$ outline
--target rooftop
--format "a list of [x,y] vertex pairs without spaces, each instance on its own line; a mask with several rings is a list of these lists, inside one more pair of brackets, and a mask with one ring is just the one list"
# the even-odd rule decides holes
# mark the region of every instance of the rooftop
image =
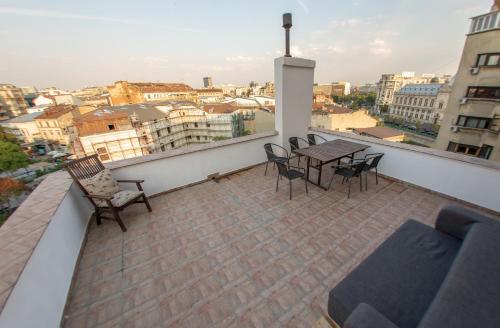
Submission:
[[382,178],[376,186],[374,176],[370,175],[368,193],[353,189],[352,199],[347,199],[346,186],[336,179],[334,190],[326,191],[311,186],[307,195],[302,183],[293,183],[294,198],[290,202],[285,184],[275,193],[276,169],[264,176],[264,164],[251,169],[227,176],[218,182],[205,182],[151,199],[153,213],[145,212],[141,206],[129,209],[124,216],[129,231],[123,234],[115,222],[104,222],[99,228],[92,221],[65,314],[64,327],[131,326],[195,327],[247,327],[296,326],[309,327],[326,312],[327,292],[401,224],[410,217],[432,225],[440,208],[454,200],[392,180]]
[[361,134],[370,136],[375,137],[381,139],[389,138],[393,137],[404,136],[404,132],[400,130],[395,129],[386,127],[371,127],[369,128],[357,128],[356,131],[357,132]]

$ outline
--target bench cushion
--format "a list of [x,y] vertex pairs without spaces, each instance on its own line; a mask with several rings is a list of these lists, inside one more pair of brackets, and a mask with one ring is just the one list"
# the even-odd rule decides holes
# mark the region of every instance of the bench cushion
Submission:
[[354,309],[361,303],[367,303],[400,328],[416,327],[433,299],[445,277],[460,246],[461,241],[447,234],[442,233],[428,226],[413,220],[409,220],[405,223],[342,281],[335,288],[330,291],[328,305],[329,315],[338,323],[342,325]]
[[419,326],[427,328],[448,327],[460,328],[464,327],[479,327],[483,328],[494,327],[500,327],[500,223],[494,222],[490,223],[476,223],[470,228],[447,276]]

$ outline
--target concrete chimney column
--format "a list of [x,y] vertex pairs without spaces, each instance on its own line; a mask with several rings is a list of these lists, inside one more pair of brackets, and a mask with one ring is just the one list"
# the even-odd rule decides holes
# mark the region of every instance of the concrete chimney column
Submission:
[[275,128],[279,134],[278,139],[280,144],[289,150],[289,145],[288,138],[293,136],[305,138],[311,122],[315,61],[296,57],[278,57],[274,61],[275,101],[276,99],[275,116]]

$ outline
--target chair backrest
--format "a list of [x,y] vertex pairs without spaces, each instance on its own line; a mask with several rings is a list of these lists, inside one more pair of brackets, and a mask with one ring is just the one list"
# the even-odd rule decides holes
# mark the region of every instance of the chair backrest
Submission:
[[364,160],[360,160],[359,162],[356,162],[356,164],[353,164],[354,172],[354,176],[359,176],[363,170],[365,166],[368,163]]
[[288,169],[286,163],[285,163],[281,161],[275,161],[276,164],[278,168],[279,175],[280,175],[284,176],[288,178]]
[[73,179],[77,181],[82,179],[86,179],[91,177],[104,170],[105,168],[98,158],[97,154],[89,156],[79,159],[77,159],[69,163],[65,164],[64,168],[65,168]]
[[324,142],[328,141],[324,138],[316,134],[307,134],[307,139],[310,146],[312,146],[318,144],[318,141],[321,140]]
[[369,169],[376,168],[378,165],[381,159],[384,155],[383,153],[374,153],[370,154],[365,155],[365,159],[368,165],[369,165]]
[[[284,157],[288,158],[288,151],[284,148],[276,144],[271,143],[267,143],[263,145],[267,156],[268,161],[274,160],[275,158],[280,157]],[[284,156],[280,156],[274,152],[273,146],[275,148],[277,148],[284,152]]]
[[289,140],[290,147],[291,151],[293,151],[299,149],[298,137],[290,137]]

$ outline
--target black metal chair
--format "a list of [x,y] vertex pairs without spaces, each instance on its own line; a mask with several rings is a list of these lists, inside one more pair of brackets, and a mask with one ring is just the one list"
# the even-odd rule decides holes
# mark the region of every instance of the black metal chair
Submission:
[[[316,134],[307,134],[307,139],[310,146],[316,145],[323,142],[326,142],[327,140],[321,136]],[[319,142],[320,141],[322,142]]]
[[360,185],[360,191],[362,191],[362,173],[367,162],[363,159],[359,159],[357,160],[352,160],[350,164],[337,166],[331,166],[334,170],[328,188],[329,190],[332,185],[335,175],[339,175],[343,176],[342,184],[346,179],[349,184],[348,191],[348,198],[350,198],[350,192],[351,188],[352,178],[359,177]]
[[292,180],[300,178],[304,178],[305,183],[306,193],[308,193],[308,189],[307,180],[305,177],[305,169],[299,167],[289,166],[286,162],[275,160],[275,162],[278,167],[279,172],[276,183],[276,192],[278,191],[278,187],[280,178],[280,176],[287,178],[289,180],[289,184],[290,200],[292,199]]
[[[300,167],[300,158],[303,156],[298,154],[294,151],[304,147],[300,147],[300,143],[301,141],[304,145],[308,145],[306,147],[309,145],[308,141],[302,138],[298,137],[290,137],[289,140],[290,148],[291,150],[290,159],[294,158],[298,158],[298,164]],[[293,153],[296,156],[292,156]]]
[[[384,155],[383,153],[372,153],[370,154],[366,154],[364,159],[366,163],[364,168],[363,169],[363,170],[367,175],[369,171],[370,171],[374,169],[375,171],[376,180],[376,184],[378,184],[378,165],[381,159]],[[366,176],[365,186],[365,190],[367,191],[368,177]]]
[[[287,150],[283,147],[276,144],[270,143],[266,143],[264,146],[267,158],[265,173],[265,177],[267,174],[268,165],[271,161],[273,164],[273,168],[274,170],[276,160],[277,161],[289,163],[289,154]],[[275,152],[273,148],[276,148],[280,150],[286,156],[280,156]]]

